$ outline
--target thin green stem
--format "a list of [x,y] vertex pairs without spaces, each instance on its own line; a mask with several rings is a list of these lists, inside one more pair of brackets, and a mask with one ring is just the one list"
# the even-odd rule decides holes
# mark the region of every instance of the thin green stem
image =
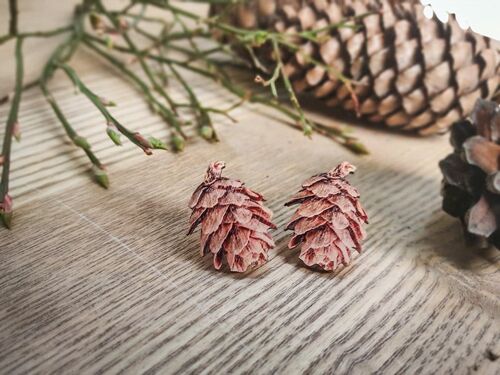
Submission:
[[[188,95],[191,105],[192,109],[197,113],[197,123],[199,132],[201,136],[210,141],[218,141],[218,137],[216,133],[210,116],[208,112],[201,104],[195,93],[190,86],[183,77],[177,70],[172,63],[168,64],[171,71],[177,80],[183,87]],[[211,130],[204,129],[208,126]]]
[[62,33],[68,32],[72,30],[74,26],[66,26],[58,28],[52,30],[31,32],[19,33],[12,35],[13,34],[8,34],[0,37],[0,45],[8,41],[17,37],[27,38],[34,37],[50,37],[58,35]]
[[122,15],[126,17],[131,18],[135,21],[143,21],[155,23],[162,25],[168,24],[165,18],[157,17],[146,16],[143,14],[139,13],[125,12],[122,11],[118,13],[112,12],[110,12],[110,14],[115,15]]
[[10,156],[13,131],[16,123],[18,120],[18,115],[22,92],[23,77],[24,73],[24,68],[22,50],[23,38],[18,38],[16,44],[15,52],[16,62],[16,70],[15,91],[7,121],[2,151],[2,155],[4,159],[2,169],[2,175],[0,187],[0,198],[3,198],[8,193],[9,187]]
[[0,212],[0,216],[4,224],[9,229],[11,225],[11,208],[6,206],[11,199],[8,195],[9,189],[9,180],[11,156],[11,148],[13,133],[18,121],[18,116],[22,92],[24,69],[23,57],[22,50],[23,38],[17,38],[15,50],[16,68],[15,91],[8,117],[5,132],[2,150],[2,155],[3,159],[2,170],[0,185],[0,197],[2,205]]
[[100,169],[104,169],[103,165],[97,157],[91,150],[91,147],[85,139],[76,132],[67,119],[51,93],[47,87],[46,82],[41,82],[40,85],[42,91],[47,101],[53,110],[56,116],[61,123],[66,133],[71,140],[76,146],[81,148],[85,152],[92,164],[96,167]]
[[9,34],[13,36],[17,35],[18,25],[18,9],[17,0],[9,0],[9,9],[10,15],[9,30]]
[[284,69],[284,65],[281,57],[281,53],[277,41],[273,39],[272,42],[274,52],[277,63],[278,68],[281,72],[282,81],[289,96],[290,101],[295,109],[299,117],[300,122],[303,130],[306,135],[310,136],[312,132],[312,127],[310,123],[307,119],[303,110],[300,104],[293,88],[291,82],[286,73]]
[[[23,92],[28,90],[39,85],[40,81],[37,79],[35,80],[23,85],[22,90]],[[15,91],[10,92],[12,93],[7,94],[0,98],[0,105],[3,104],[7,103],[14,97]]]

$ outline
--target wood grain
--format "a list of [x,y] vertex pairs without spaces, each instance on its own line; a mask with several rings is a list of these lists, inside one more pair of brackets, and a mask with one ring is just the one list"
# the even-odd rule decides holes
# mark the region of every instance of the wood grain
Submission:
[[[373,153],[367,157],[356,157],[320,136],[310,140],[266,115],[259,107],[245,105],[234,114],[241,122],[234,125],[221,118],[217,126],[222,141],[214,146],[194,139],[183,154],[158,153],[148,158],[130,144],[117,150],[105,136],[103,120],[81,95],[73,96],[74,90],[61,75],[51,85],[72,123],[92,144],[109,168],[112,185],[106,192],[91,182],[85,157],[65,140],[65,135],[36,89],[25,94],[22,107],[23,142],[14,146],[12,184],[16,211],[13,231],[0,229],[0,374],[51,373],[134,373],[188,374],[209,373],[454,374],[499,374],[500,330],[500,253],[494,249],[480,250],[464,247],[459,224],[440,210],[440,175],[436,163],[450,151],[446,137],[421,139],[358,127],[356,131]],[[265,266],[244,275],[213,271],[210,259],[199,258],[197,236],[186,237],[189,195],[200,181],[209,160],[226,160],[226,173],[265,195],[279,227],[274,233],[277,244]],[[289,234],[282,230],[293,211],[282,205],[308,176],[327,170],[344,159],[358,165],[358,172],[352,179],[371,218],[365,250],[349,267],[332,274],[315,272],[301,266],[296,253],[285,248]],[[81,55],[77,67],[84,67],[82,77],[96,92],[120,103],[112,112],[127,125],[161,137],[168,135],[163,123],[151,114],[133,90],[108,70]],[[195,77],[191,80],[206,103],[226,105],[233,99],[217,86]],[[0,120],[6,120],[7,106],[1,106]]]

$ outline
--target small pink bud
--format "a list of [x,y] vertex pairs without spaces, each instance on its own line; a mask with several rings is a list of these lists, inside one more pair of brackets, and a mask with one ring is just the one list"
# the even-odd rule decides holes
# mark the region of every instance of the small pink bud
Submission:
[[17,121],[15,121],[13,128],[13,135],[16,140],[17,141],[19,142],[21,138],[21,132],[20,123]]
[[126,60],[125,64],[128,65],[132,65],[136,63],[137,62],[137,58],[136,56],[132,56]]
[[106,26],[103,20],[100,15],[97,14],[92,12],[89,16],[91,25],[93,29],[94,30],[100,33],[102,33],[106,28]]
[[121,31],[125,31],[129,28],[129,24],[127,20],[125,18],[121,17],[118,19],[119,25],[119,27]]
[[143,149],[144,152],[148,155],[152,155],[152,146],[149,140],[139,133],[134,133],[134,137],[135,139],[140,145]]
[[0,202],[0,214],[7,214],[12,213],[13,205],[13,201],[9,194],[6,194],[4,197],[2,202]]
[[106,45],[108,49],[113,49],[115,44],[115,39],[116,39],[114,35],[110,33],[107,33],[105,36]]
[[99,97],[100,102],[105,106],[108,107],[116,106],[116,103],[104,97]]
[[3,201],[0,204],[0,221],[9,229],[11,228],[13,212],[13,205],[12,198],[7,194],[3,197]]

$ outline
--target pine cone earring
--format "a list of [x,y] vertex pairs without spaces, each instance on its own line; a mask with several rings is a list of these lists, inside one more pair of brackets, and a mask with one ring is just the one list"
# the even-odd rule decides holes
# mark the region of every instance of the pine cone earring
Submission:
[[350,261],[352,248],[361,253],[361,241],[367,236],[362,225],[368,222],[368,217],[359,200],[359,194],[346,179],[349,174],[354,172],[356,168],[348,162],[343,162],[328,173],[323,173],[312,177],[303,183],[302,188],[285,206],[300,204],[286,229],[293,230],[294,234],[287,246],[291,249],[302,244],[300,258],[307,266],[317,266],[327,271],[333,271],[341,264],[348,265]]
[[197,187],[190,200],[189,207],[193,210],[189,222],[189,236],[201,223],[201,256],[212,252],[214,267],[219,270],[225,257],[231,271],[236,272],[245,272],[248,268],[260,266],[268,260],[268,251],[276,245],[268,231],[277,227],[271,222],[272,212],[263,205],[263,196],[245,187],[242,182],[222,177],[222,171],[225,166],[224,162],[217,161],[210,164],[207,170],[204,182]]

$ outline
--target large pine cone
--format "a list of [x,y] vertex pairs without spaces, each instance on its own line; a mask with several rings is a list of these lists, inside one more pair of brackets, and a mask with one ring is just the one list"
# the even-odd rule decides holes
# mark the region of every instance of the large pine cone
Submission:
[[[358,21],[360,29],[344,28],[323,32],[320,43],[304,40],[296,40],[301,47],[298,53],[283,52],[287,72],[297,92],[308,92],[321,99],[329,106],[339,106],[347,110],[357,110],[371,121],[407,131],[415,131],[423,135],[446,131],[452,123],[469,115],[477,98],[490,98],[499,90],[500,78],[500,42],[491,40],[469,31],[463,31],[452,16],[447,24],[442,24],[436,17],[430,20],[424,17],[423,8],[418,0],[249,0],[245,4],[235,5],[228,13],[228,21],[240,27],[251,29],[267,29],[291,34],[306,30],[318,30],[340,22],[348,17],[374,12]],[[360,84],[355,86],[355,93],[360,102],[358,107],[345,86],[341,84],[335,74],[308,62],[304,55],[310,56],[339,71]],[[261,60],[272,63],[268,47],[257,48],[256,53]],[[221,13],[222,8],[213,8],[212,12]]]
[[196,189],[191,198],[189,206],[193,211],[190,218],[188,235],[192,233],[199,224],[201,224],[201,256],[209,252],[213,254],[213,263],[215,268],[219,270],[225,257],[231,271],[238,272],[244,272],[250,267],[260,266],[267,261],[269,250],[275,246],[273,240],[268,232],[269,228],[276,229],[275,225],[271,222],[272,212],[263,205],[263,196],[245,187],[242,182],[222,177],[222,171],[225,166],[224,162],[214,162],[209,165],[204,182]]
[[439,163],[444,177],[442,190],[444,211],[453,216],[460,218],[464,226],[468,238],[480,240],[482,245],[488,242],[500,249],[500,230],[497,226],[500,222],[500,144],[500,108],[495,102],[480,100],[476,103],[472,117],[472,122],[465,120],[455,123],[452,128],[451,135],[451,142],[455,151]]
[[355,249],[361,253],[361,241],[365,238],[366,234],[363,228],[363,224],[368,222],[368,218],[359,201],[359,194],[356,189],[351,186],[345,177],[355,171],[355,167],[345,161],[328,173],[323,173],[312,177],[303,183],[302,188],[286,205],[288,206],[301,203],[286,229],[294,230],[294,234],[289,243],[289,248],[293,248],[302,243],[300,258],[307,266],[317,266],[328,271],[333,271],[341,264],[348,265],[351,258],[351,250]]

